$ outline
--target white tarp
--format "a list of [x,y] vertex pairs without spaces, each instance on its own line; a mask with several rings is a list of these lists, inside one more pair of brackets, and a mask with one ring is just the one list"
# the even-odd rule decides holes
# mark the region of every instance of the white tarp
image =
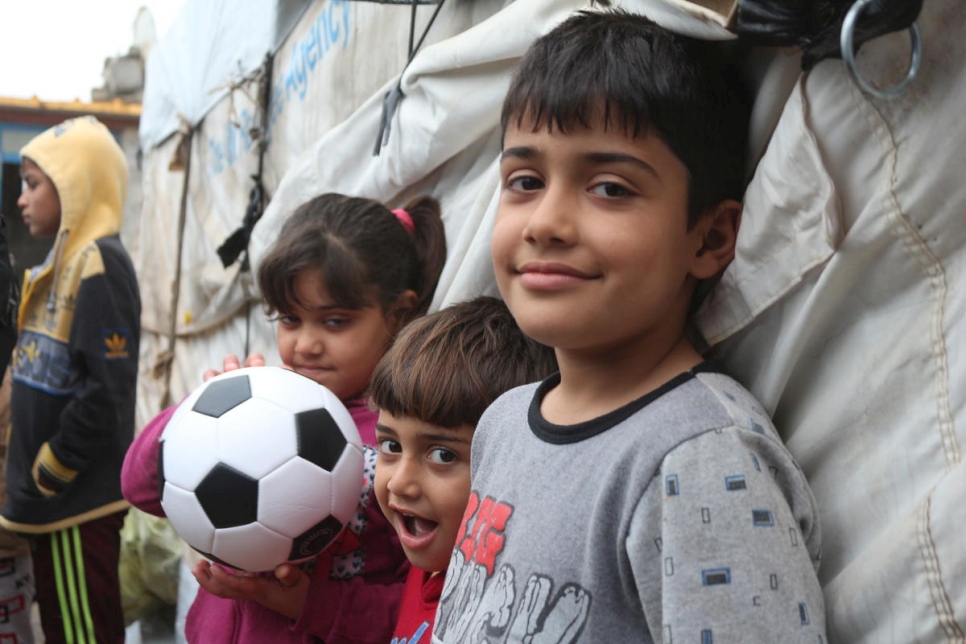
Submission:
[[139,129],[143,148],[151,149],[180,128],[182,120],[194,126],[227,92],[231,81],[257,68],[269,51],[273,51],[276,19],[276,3],[262,0],[194,0],[184,4],[176,21],[153,49],[146,65],[146,83],[143,101],[143,111]]
[[[185,52],[173,45],[170,33],[153,52],[149,64],[142,135],[157,132],[158,142],[143,141],[146,192],[135,259],[142,285],[144,335],[138,409],[141,424],[156,413],[167,394],[175,401],[199,383],[202,370],[219,363],[226,352],[262,351],[271,357],[275,354],[274,335],[253,298],[250,274],[240,272],[238,263],[224,269],[215,250],[241,224],[258,164],[257,143],[250,129],[258,125],[257,80],[241,80],[246,67],[258,68],[268,50],[250,54],[248,64],[222,64],[222,78],[215,73],[220,61],[233,60],[235,43],[249,37],[248,22],[232,14],[234,4],[211,0],[190,1],[171,33],[218,34],[218,44],[210,43],[203,54]],[[403,68],[407,58],[410,6],[328,0],[311,4],[274,54],[268,138],[262,181],[270,196],[291,163],[309,146],[350,115]],[[506,0],[478,0],[472,4],[452,3],[441,10],[426,38],[426,46],[459,33],[500,10]],[[189,154],[172,165],[183,136],[171,128],[183,123],[195,127]],[[436,7],[424,4],[417,11],[416,37],[422,33]],[[189,167],[183,234],[179,234],[184,166]],[[258,16],[274,24],[267,16],[292,10],[269,3]],[[365,157],[369,157],[378,130],[358,134],[367,139]],[[213,70],[202,75],[197,68],[207,64]],[[173,359],[169,378],[164,364]],[[178,339],[171,345],[172,329]]]
[[[966,98],[966,14],[957,0],[926,0],[921,18],[924,47],[921,75],[893,102],[870,99],[858,91],[839,60],[826,61],[804,76],[793,52],[763,52],[754,63],[760,85],[753,122],[752,147],[763,155],[748,191],[738,257],[700,316],[701,326],[736,376],[761,399],[812,482],[820,507],[825,555],[820,575],[826,591],[829,641],[838,644],[897,642],[963,642],[966,625],[966,539],[960,534],[966,485],[962,458],[966,401],[963,311],[966,306],[966,181],[966,131],[958,121]],[[529,42],[585,3],[578,0],[456,3],[444,10],[429,42],[401,78],[404,95],[381,156],[371,154],[381,115],[381,99],[405,61],[409,8],[351,2],[346,46],[314,40],[344,0],[313,3],[277,54],[273,86],[285,94],[274,111],[264,179],[273,200],[254,232],[251,249],[257,262],[287,215],[300,203],[325,190],[364,195],[395,205],[420,192],[433,192],[443,203],[450,253],[434,306],[495,291],[487,252],[497,194],[498,113],[511,71]],[[161,138],[145,155],[145,205],[138,263],[145,295],[145,341],[138,407],[143,422],[157,411],[159,382],[151,368],[163,358],[172,321],[177,331],[170,393],[177,398],[199,382],[201,371],[247,345],[276,359],[273,335],[237,266],[222,269],[214,250],[240,223],[257,160],[245,133],[246,114],[255,115],[251,99],[239,90],[207,105],[201,93],[192,150],[178,306],[171,310],[182,173],[167,170],[178,140]],[[701,37],[727,38],[720,14],[677,0],[628,0],[619,4]],[[860,68],[885,84],[902,75],[908,55],[906,34],[893,34],[862,47]],[[167,114],[157,122],[176,123],[176,115]],[[221,46],[236,40],[226,32]]]
[[[906,91],[891,101],[870,98],[859,91],[840,61],[825,61],[807,75],[798,74],[797,61],[779,53],[770,71],[771,86],[791,89],[781,111],[773,113],[777,126],[748,191],[737,257],[701,317],[702,327],[737,378],[749,386],[770,413],[812,485],[820,511],[824,555],[820,575],[825,591],[830,642],[853,644],[966,642],[966,464],[966,324],[966,129],[961,118],[966,99],[966,13],[958,0],[926,0],[919,21],[923,44],[922,72]],[[859,69],[884,87],[902,78],[909,61],[909,35],[900,32],[866,44],[859,57]]]

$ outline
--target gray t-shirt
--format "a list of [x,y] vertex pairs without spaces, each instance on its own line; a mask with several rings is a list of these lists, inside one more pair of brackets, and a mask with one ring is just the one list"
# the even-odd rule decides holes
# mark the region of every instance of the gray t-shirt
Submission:
[[433,638],[433,643],[508,642],[551,644],[574,642],[754,643],[825,642],[824,604],[816,573],[821,553],[815,503],[804,476],[753,397],[732,378],[712,371],[706,363],[631,404],[593,420],[570,426],[553,425],[542,418],[539,408],[543,395],[558,383],[557,378],[512,390],[496,401],[481,418],[472,447],[472,492],[441,596]]

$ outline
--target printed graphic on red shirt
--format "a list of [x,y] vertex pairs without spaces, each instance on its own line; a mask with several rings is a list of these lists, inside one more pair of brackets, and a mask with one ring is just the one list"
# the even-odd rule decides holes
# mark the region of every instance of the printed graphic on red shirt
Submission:
[[489,497],[481,498],[475,490],[470,497],[448,571],[441,599],[435,635],[440,641],[450,642],[489,641],[530,641],[545,644],[566,644],[577,641],[587,620],[591,604],[591,595],[579,585],[570,583],[558,585],[550,574],[534,573],[518,588],[515,571],[511,565],[498,563],[512,524],[513,506]]
[[408,637],[402,637],[396,636],[391,640],[391,644],[428,644],[430,638],[428,631],[431,626],[431,622],[424,621],[412,635]]

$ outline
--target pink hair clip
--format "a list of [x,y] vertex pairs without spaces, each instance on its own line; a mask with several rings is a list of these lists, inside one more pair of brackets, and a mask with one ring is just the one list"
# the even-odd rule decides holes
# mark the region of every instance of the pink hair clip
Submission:
[[392,212],[405,229],[411,234],[415,234],[415,224],[410,214],[403,208],[393,209]]

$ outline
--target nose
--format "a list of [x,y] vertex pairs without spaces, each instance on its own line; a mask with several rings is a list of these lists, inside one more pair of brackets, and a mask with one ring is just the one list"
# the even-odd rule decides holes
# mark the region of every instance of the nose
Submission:
[[388,481],[387,488],[392,495],[399,497],[414,498],[420,496],[419,473],[419,468],[412,458],[408,457],[402,457],[394,464]]
[[546,246],[567,246],[573,243],[576,237],[575,211],[579,206],[579,200],[574,196],[570,195],[562,188],[548,185],[531,212],[524,231],[524,237],[528,242]]
[[27,205],[27,199],[26,190],[22,190],[17,200],[17,206],[23,210]]
[[324,343],[320,334],[314,333],[311,328],[305,328],[310,325],[303,325],[303,329],[300,329],[296,339],[295,350],[297,354],[309,356],[316,356],[324,353]]

